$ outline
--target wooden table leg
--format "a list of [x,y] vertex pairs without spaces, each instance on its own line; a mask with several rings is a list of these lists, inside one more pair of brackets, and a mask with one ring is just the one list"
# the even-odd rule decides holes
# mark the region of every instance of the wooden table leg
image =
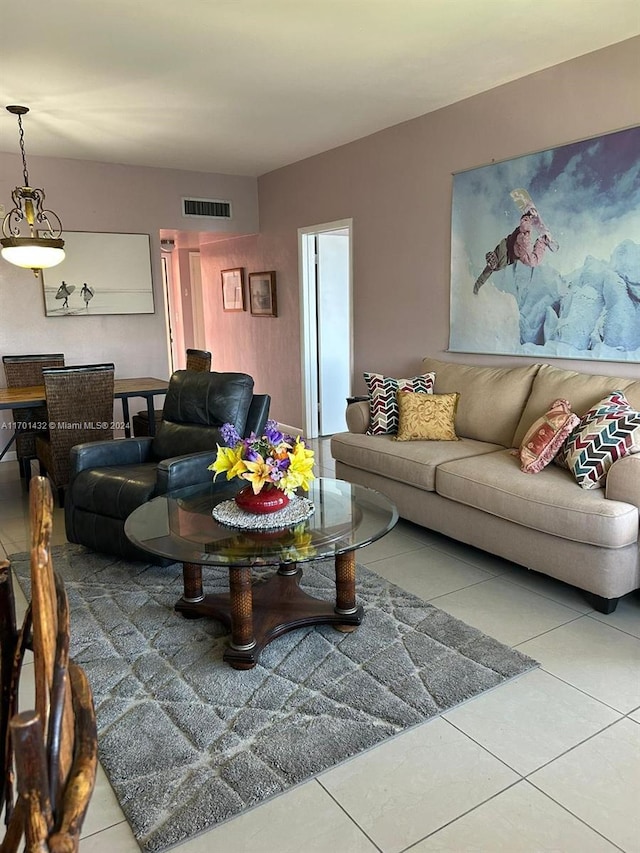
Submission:
[[[353,551],[348,553],[336,555],[335,560],[336,584],[336,602],[335,613],[342,615],[351,615],[357,612],[355,584],[355,555]],[[356,629],[356,625],[337,625],[333,627],[342,632],[350,632]]]
[[204,600],[202,576],[202,567],[200,564],[188,563],[183,563],[183,583],[184,587],[183,598],[184,602],[194,603]]
[[252,648],[256,645],[253,629],[253,611],[252,576],[250,567],[232,567],[229,571],[231,634],[230,648],[240,651],[245,651]]

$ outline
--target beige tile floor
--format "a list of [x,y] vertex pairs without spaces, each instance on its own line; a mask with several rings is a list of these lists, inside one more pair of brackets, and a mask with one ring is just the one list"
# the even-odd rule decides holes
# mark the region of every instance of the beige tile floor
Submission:
[[[592,611],[575,589],[402,521],[391,534],[358,554],[377,573],[541,662],[540,668],[407,732],[174,849],[182,853],[368,853],[437,853],[551,853],[596,853],[619,850],[640,853],[640,594],[625,597],[610,617]],[[104,774],[100,772],[83,832],[82,853],[136,853],[139,849]],[[26,550],[28,519],[26,492],[19,480],[17,463],[0,463],[0,553]],[[317,454],[321,475],[332,476],[333,468],[327,440],[318,443]],[[55,510],[54,542],[65,542],[62,510]],[[30,685],[26,684],[23,707],[27,706]]]

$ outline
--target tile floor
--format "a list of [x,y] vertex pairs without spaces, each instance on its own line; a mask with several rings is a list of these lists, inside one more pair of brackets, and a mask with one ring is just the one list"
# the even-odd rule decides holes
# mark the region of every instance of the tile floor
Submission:
[[[182,853],[374,853],[434,853],[441,850],[450,853],[596,853],[619,850],[640,853],[640,594],[627,596],[610,617],[591,610],[576,590],[401,520],[394,532],[358,554],[372,570],[541,662],[540,668],[407,732],[174,849]],[[137,853],[139,849],[104,774],[100,772],[83,831],[82,853]],[[19,480],[17,463],[0,463],[0,554],[26,550],[28,522],[26,493]],[[333,468],[327,440],[318,443],[317,454],[321,475],[332,476]],[[54,543],[65,542],[62,510],[55,510]]]

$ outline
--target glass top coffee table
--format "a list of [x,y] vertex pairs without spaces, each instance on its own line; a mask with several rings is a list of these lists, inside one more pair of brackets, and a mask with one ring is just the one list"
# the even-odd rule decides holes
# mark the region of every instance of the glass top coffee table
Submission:
[[[312,502],[315,512],[307,519],[282,529],[246,530],[221,524],[212,517],[212,508],[221,502],[232,499],[241,484],[234,481],[224,486],[209,484],[191,487],[158,497],[137,508],[125,522],[125,533],[132,542],[143,550],[183,564],[184,593],[174,608],[188,618],[211,617],[230,627],[231,639],[223,658],[235,669],[248,669],[256,666],[261,651],[271,640],[292,629],[315,624],[331,624],[339,631],[353,631],[362,621],[362,607],[356,604],[355,577],[355,551],[381,538],[395,526],[399,517],[394,504],[381,494],[369,488],[329,478],[318,478],[303,496]],[[334,558],[336,578],[336,603],[317,599],[299,588],[304,562]],[[206,565],[226,566],[229,570],[229,592],[215,595],[203,593],[203,569]],[[252,566],[277,565],[277,571],[264,582],[252,586]]]

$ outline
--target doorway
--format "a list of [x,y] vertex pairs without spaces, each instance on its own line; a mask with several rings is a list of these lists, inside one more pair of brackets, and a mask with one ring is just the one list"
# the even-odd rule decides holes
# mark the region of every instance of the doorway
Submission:
[[350,395],[353,357],[352,299],[352,220],[349,219],[298,229],[301,293],[302,363],[304,413],[303,433],[310,438],[329,435],[346,430],[345,412],[346,398]]

